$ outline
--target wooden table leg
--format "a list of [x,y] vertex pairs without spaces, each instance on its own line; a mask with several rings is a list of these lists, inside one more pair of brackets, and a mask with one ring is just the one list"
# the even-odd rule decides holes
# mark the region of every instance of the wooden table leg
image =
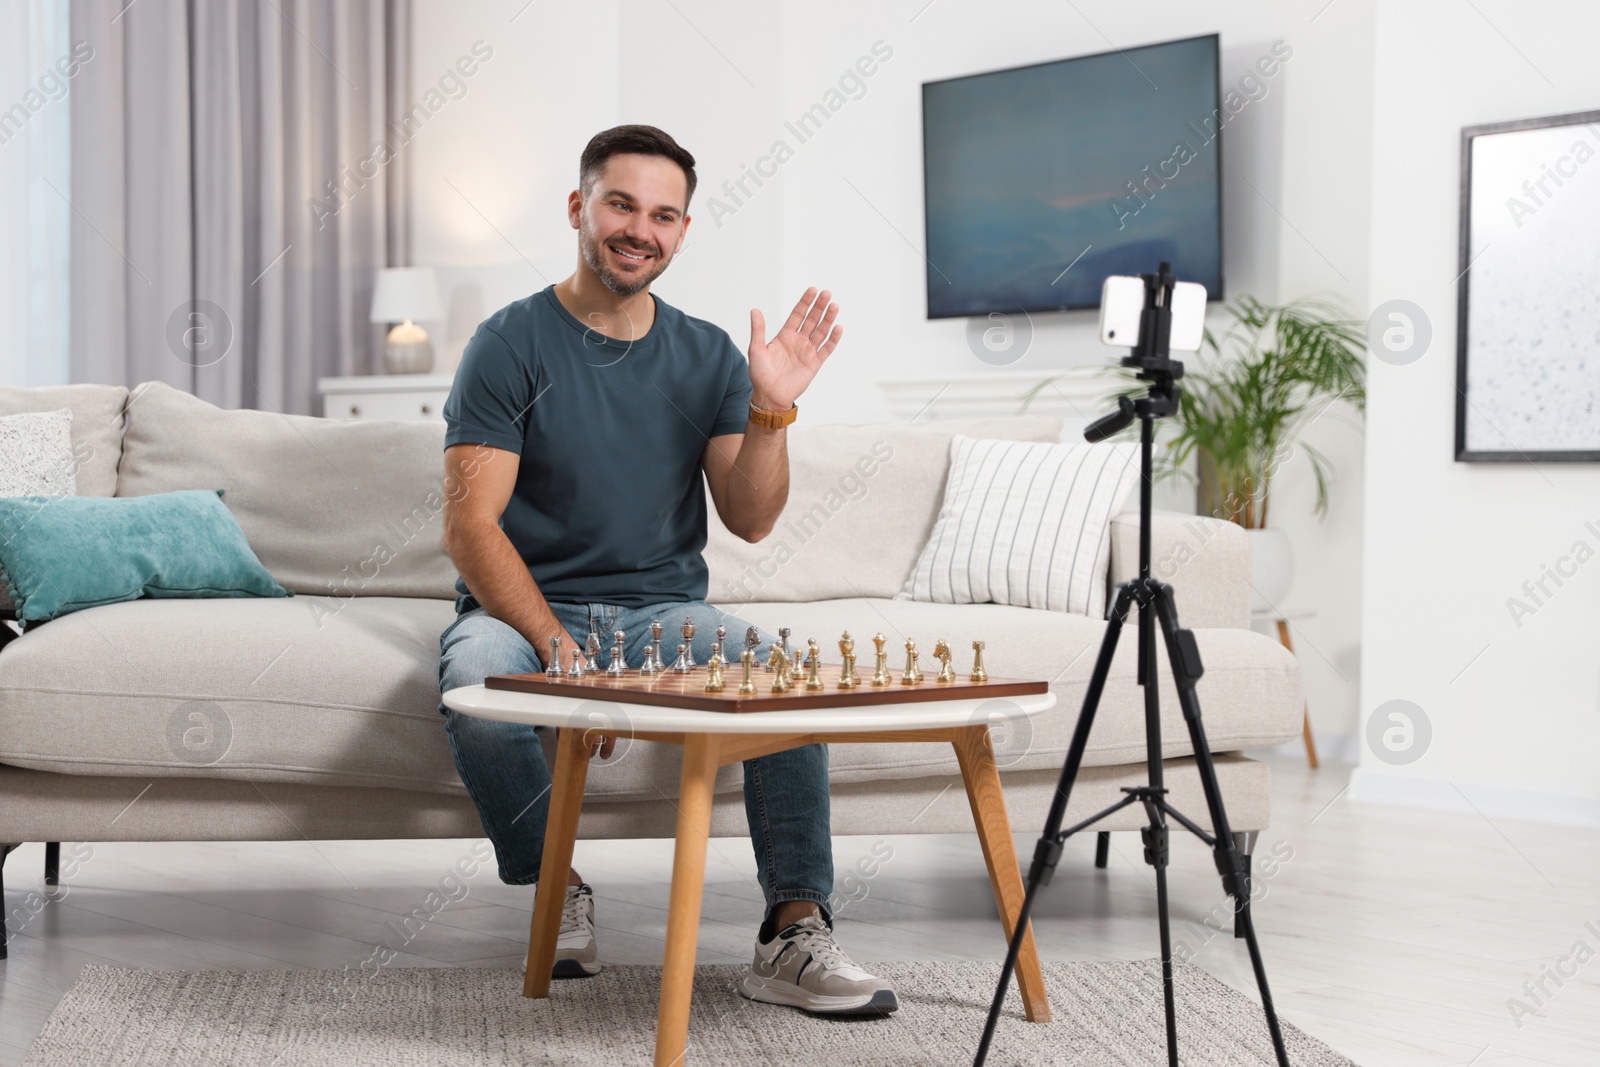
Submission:
[[[953,743],[964,780],[970,806],[1007,938],[1014,932],[1024,897],[1024,888],[987,725],[962,728]],[[1030,922],[1020,947],[1015,972],[1020,987],[1027,1020],[1045,1024],[1051,1017],[1041,966]]]
[[692,734],[685,737],[678,805],[678,816],[654,1059],[656,1067],[675,1067],[685,1060],[690,1006],[715,779],[718,768],[718,735]]
[[[1308,764],[1311,769],[1318,769],[1320,764],[1316,749],[1313,732],[1309,719],[1309,707],[1307,703],[1303,712],[1303,738],[1308,760]],[[1294,651],[1287,620],[1280,618],[1277,622],[1277,628],[1280,640],[1283,646],[1293,654]]]
[[544,998],[548,996],[568,878],[570,871],[590,755],[589,743],[584,729],[562,728],[558,732],[557,751],[539,880],[531,923],[523,995],[528,998]]

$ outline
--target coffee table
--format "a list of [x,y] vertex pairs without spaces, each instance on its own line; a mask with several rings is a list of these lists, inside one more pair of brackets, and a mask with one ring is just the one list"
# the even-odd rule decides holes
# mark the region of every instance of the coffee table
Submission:
[[[444,703],[461,714],[559,729],[539,887],[531,922],[524,997],[547,998],[593,739],[602,734],[683,746],[674,858],[654,1060],[659,1067],[684,1063],[715,774],[720,766],[813,743],[939,742],[954,746],[996,901],[1008,937],[1020,913],[1024,891],[989,731],[991,724],[1038,715],[1055,705],[1053,693],[793,710],[735,713],[630,703],[625,691],[567,695],[510,691],[474,685],[445,692]],[[1027,1020],[1048,1023],[1050,1012],[1032,929],[1026,931],[1016,969]]]

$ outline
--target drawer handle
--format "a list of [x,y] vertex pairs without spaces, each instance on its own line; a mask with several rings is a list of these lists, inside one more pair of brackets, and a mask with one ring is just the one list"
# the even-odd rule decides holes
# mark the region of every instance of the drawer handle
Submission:
[[352,404],[350,407],[350,416],[360,416],[360,409],[358,405]]
[[431,415],[431,406],[426,403],[422,403],[420,410],[421,414],[426,415]]

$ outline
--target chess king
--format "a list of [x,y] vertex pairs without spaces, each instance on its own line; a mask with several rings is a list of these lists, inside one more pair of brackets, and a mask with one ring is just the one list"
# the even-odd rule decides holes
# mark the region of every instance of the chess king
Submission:
[[[748,624],[707,604],[705,485],[728,530],[752,544],[769,535],[786,501],[789,479],[786,434],[799,398],[842,340],[829,291],[809,288],[771,335],[760,310],[752,309],[746,355],[721,328],[666,304],[649,290],[683,247],[696,180],[694,157],[660,129],[632,124],[597,133],[579,157],[578,187],[566,199],[567,218],[578,237],[573,274],[490,315],[468,342],[446,406],[444,545],[459,570],[457,619],[441,636],[440,690],[478,683],[491,674],[540,672],[554,636],[578,656],[588,634],[617,632],[626,666],[640,666],[651,622],[685,620],[691,660],[705,663],[718,625],[736,632]],[[744,762],[746,811],[765,908],[741,991],[752,999],[826,1013],[886,1013],[898,1008],[892,986],[853,964],[835,942],[827,902],[833,891],[827,750],[816,744]],[[502,882],[532,885],[539,876],[551,776],[533,727],[461,715],[440,705],[454,761],[494,846]],[[574,871],[569,880],[555,974],[574,977],[598,973],[592,891]],[[751,626],[759,648],[778,638]],[[595,746],[604,759],[615,742],[608,737]]]

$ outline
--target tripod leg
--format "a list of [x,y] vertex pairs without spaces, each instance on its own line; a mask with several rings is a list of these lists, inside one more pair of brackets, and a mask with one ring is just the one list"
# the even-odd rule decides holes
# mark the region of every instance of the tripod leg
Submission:
[[1110,838],[1110,831],[1098,831],[1094,864],[1097,869],[1106,869],[1108,865]]
[[1150,581],[1148,602],[1155,609],[1162,631],[1212,826],[1215,862],[1226,892],[1234,898],[1236,922],[1242,925],[1278,1065],[1288,1067],[1288,1060],[1258,943],[1248,909],[1247,867],[1242,863],[1227,818],[1194,687],[1204,672],[1193,632],[1179,628],[1172,588],[1164,583]]
[[1164,1016],[1169,1067],[1178,1067],[1175,1007],[1175,992],[1168,896],[1167,870],[1169,853],[1169,832],[1164,815],[1157,801],[1147,794],[1144,803],[1151,824],[1141,831],[1146,862],[1155,867],[1161,956]]
[[[1236,906],[1238,911],[1248,911],[1251,905],[1252,856],[1255,843],[1258,837],[1258,831],[1233,832],[1232,837],[1236,849],[1240,854],[1243,870],[1243,878],[1244,900]],[[1240,939],[1244,938],[1244,923],[1236,919],[1234,926],[1234,937]]]

